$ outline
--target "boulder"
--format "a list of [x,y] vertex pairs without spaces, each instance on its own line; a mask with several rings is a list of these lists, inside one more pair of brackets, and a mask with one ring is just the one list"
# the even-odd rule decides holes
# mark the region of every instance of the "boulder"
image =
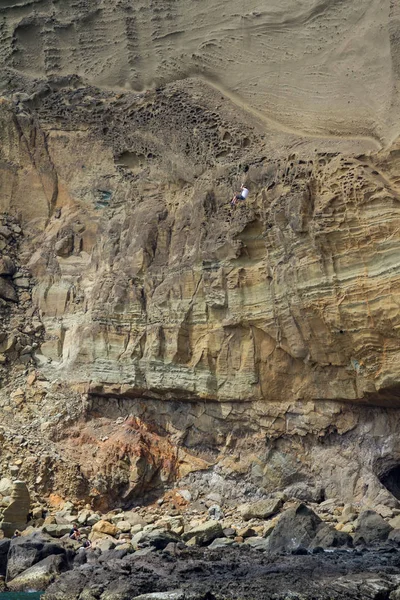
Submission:
[[116,525],[118,530],[122,532],[123,533],[127,533],[131,531],[131,526],[129,522],[127,521],[121,520],[123,521],[118,521]]
[[130,553],[134,551],[133,547],[130,541],[126,541],[123,543],[119,543],[119,539],[114,552],[117,553],[117,552],[123,554],[125,557],[125,554]]
[[122,520],[129,522],[131,526],[141,525],[142,527],[146,525],[146,523],[142,517],[136,512],[130,511],[126,511],[128,512],[124,512],[122,516]]
[[264,538],[265,538],[269,537],[279,520],[279,516],[277,516],[265,522],[262,534]]
[[156,529],[149,532],[145,532],[142,536],[140,540],[140,545],[148,545],[152,546],[158,550],[164,549],[169,543],[174,542],[178,542],[181,538],[176,534],[171,531],[160,529]]
[[190,545],[201,545],[199,546],[207,545],[215,539],[223,536],[221,524],[218,521],[212,520],[204,523],[190,530],[182,535],[182,539]]
[[[72,515],[77,515],[77,511],[73,503],[69,501],[66,501],[62,506],[61,510],[57,511],[56,516],[56,517],[67,518],[71,517]],[[75,517],[76,520],[76,516]]]
[[[102,553],[98,560],[100,564],[108,564],[111,562],[109,561],[119,560],[125,557],[128,553],[127,549],[123,548],[124,549],[116,548],[115,549],[111,549],[102,551]],[[130,548],[130,551],[132,551],[132,548]]]
[[11,501],[8,507],[3,510],[3,522],[1,523],[1,527],[6,537],[12,537],[16,529],[24,529],[27,523],[28,514],[30,510],[30,497],[28,489],[24,481],[15,481],[11,493]]
[[[91,515],[92,514],[90,510],[86,509],[84,509],[80,511],[76,520],[79,525],[84,525],[88,522],[87,521]],[[99,520],[98,518],[96,522]]]
[[101,539],[97,540],[93,543],[93,547],[98,548],[102,553],[107,552],[114,549],[115,547],[115,542],[108,538],[106,539]]
[[346,504],[344,507],[342,512],[339,518],[338,517],[338,522],[341,523],[346,524],[353,521],[357,518],[358,514],[356,508],[354,507],[350,504]]
[[394,529],[400,529],[400,515],[396,515],[396,516],[390,519],[389,522],[390,526]]
[[349,534],[343,531],[339,531],[333,528],[326,524],[322,524],[318,529],[316,535],[312,541],[309,545],[309,548],[312,549],[316,547],[327,548],[348,547],[352,547],[353,543],[352,538]]
[[131,528],[131,534],[134,535],[142,531],[143,530],[143,526],[139,524],[135,525]]
[[289,509],[284,512],[273,530],[267,540],[271,551],[291,550],[301,546],[308,547],[316,535],[318,530],[323,521],[310,509],[305,505],[301,503],[296,507]]
[[0,495],[3,496],[11,496],[11,495],[13,488],[13,482],[8,478],[2,478],[0,481]]
[[60,538],[69,533],[71,529],[71,525],[69,524],[48,524],[43,527],[42,531],[55,538]]
[[215,520],[221,520],[224,518],[224,514],[220,506],[215,504],[215,505],[210,506],[208,510],[209,517]]
[[86,523],[87,525],[92,527],[101,520],[101,517],[95,513],[93,513],[86,519]]
[[224,547],[232,545],[235,541],[231,538],[223,537],[219,538],[217,538],[213,540],[209,546],[210,549],[224,548]]
[[234,538],[236,535],[236,530],[231,527],[229,527],[224,529],[223,528],[223,533],[225,537],[232,538]]
[[132,539],[131,540],[132,546],[133,546],[135,550],[139,549],[139,544],[140,544],[142,539],[145,535],[145,532],[141,531],[133,535]]
[[4,256],[0,258],[0,275],[11,275],[15,272],[15,268],[14,263],[11,258],[7,256]]
[[16,302],[17,302],[17,295],[15,290],[12,284],[4,278],[0,277],[0,298],[11,301]]
[[168,529],[172,532],[178,535],[181,535],[184,531],[184,521],[182,517],[178,516],[179,517],[170,517],[168,523]]
[[57,255],[65,258],[69,256],[73,252],[74,244],[74,238],[73,234],[69,234],[56,242],[55,247],[55,251]]
[[400,545],[400,529],[394,529],[389,533],[388,540],[397,544]]
[[264,551],[269,549],[269,540],[261,537],[256,536],[254,537],[249,537],[244,540],[244,543],[249,546],[255,549]]
[[64,525],[68,524],[71,527],[77,520],[76,516],[68,514],[63,515],[65,516],[59,516],[57,513],[55,518],[57,524]]
[[92,531],[112,536],[113,537],[118,534],[118,529],[116,525],[112,524],[107,521],[101,520],[93,524]]
[[178,490],[177,492],[185,501],[190,502],[191,502],[192,498],[192,495],[190,491],[188,490]]
[[1,225],[0,228],[0,235],[6,239],[8,239],[12,236],[12,232],[7,226]]
[[239,509],[241,515],[244,520],[257,519],[266,519],[277,513],[283,505],[283,501],[282,498],[275,498],[271,499],[261,500],[254,503],[250,503],[242,505]]
[[49,542],[41,537],[37,532],[29,536],[14,538],[11,542],[8,554],[7,575],[7,579],[11,580],[35,564],[52,555],[59,555],[66,556],[66,550],[61,546],[53,542]]
[[386,541],[393,528],[377,513],[371,510],[367,510],[360,513],[355,530],[354,541],[354,545],[364,544],[367,545]]
[[257,536],[257,533],[252,527],[246,526],[237,531],[237,535],[243,538],[246,538],[253,537]]
[[7,566],[7,556],[9,551],[10,543],[10,539],[4,539],[0,540],[0,576],[4,577],[6,576]]
[[321,487],[315,487],[308,484],[304,482],[299,482],[291,485],[285,488],[285,494],[290,498],[295,498],[303,502],[320,502],[323,492]]
[[60,572],[66,568],[66,558],[62,555],[50,555],[26,570],[7,583],[9,590],[17,592],[37,590],[38,591],[46,589],[55,579]]
[[30,286],[30,281],[28,278],[24,277],[16,277],[13,281],[14,285],[18,287],[19,288],[28,289]]

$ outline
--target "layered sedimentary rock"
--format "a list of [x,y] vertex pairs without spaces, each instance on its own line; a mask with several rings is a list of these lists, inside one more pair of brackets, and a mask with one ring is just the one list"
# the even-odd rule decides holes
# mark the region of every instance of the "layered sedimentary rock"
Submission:
[[[1,329],[0,342],[1,407],[4,417],[2,464],[10,466],[41,493],[72,494],[103,506],[157,492],[183,478],[195,487],[217,487],[230,497],[289,488],[296,495],[333,496],[395,505],[400,495],[398,425],[400,344],[399,337],[399,161],[397,81],[396,9],[371,0],[367,9],[348,3],[296,3],[261,11],[254,5],[225,17],[221,6],[208,11],[198,3],[151,6],[127,3],[81,2],[68,4],[22,1],[3,7],[3,98],[0,105],[0,244],[3,254],[0,264]],[[228,201],[244,180],[251,191],[247,202],[232,209]],[[278,83],[274,68],[264,81],[259,70],[288,61]],[[250,72],[238,79],[238,45]],[[323,40],[325,71],[314,66]],[[360,49],[365,36],[374,41],[370,55]],[[26,438],[11,433],[15,418]],[[14,457],[16,445],[24,443],[23,458]],[[188,16],[196,16],[194,29],[186,31]],[[98,34],[110,38],[105,49],[98,41]],[[353,54],[346,52],[351,27]],[[198,60],[204,70],[186,68]],[[179,38],[185,41],[185,51],[177,51]],[[296,47],[297,34],[305,44]],[[326,76],[332,64],[336,75]]]
[[11,493],[11,500],[9,504],[3,511],[3,519],[0,524],[0,525],[5,537],[11,537],[14,533],[16,529],[20,530],[24,529],[28,520],[28,515],[30,508],[30,494],[24,481],[15,481]]
[[[79,461],[81,474],[67,489],[128,499],[201,470],[209,481],[215,464],[227,475],[268,491],[306,481],[327,494],[387,501],[388,493],[378,480],[397,464],[397,419],[399,358],[397,292],[399,284],[397,146],[371,154],[314,153],[308,145],[303,152],[275,159],[263,156],[265,144],[254,121],[242,120],[235,107],[222,99],[218,115],[210,107],[215,92],[196,97],[203,84],[193,81],[190,94],[175,85],[150,95],[103,93],[70,81],[32,90],[31,98],[17,105],[2,103],[3,158],[2,177],[8,184],[2,197],[2,209],[19,220],[22,229],[15,261],[25,270],[27,311],[19,314],[20,303],[7,303],[9,314],[5,322],[5,382],[11,365],[33,361],[40,373],[13,393],[12,400],[32,416],[34,398],[49,399],[48,385],[67,385],[72,393],[84,394],[87,424],[80,421],[76,408],[73,429],[59,421],[49,429],[70,464]],[[244,177],[252,193],[247,204],[232,210],[228,199]],[[179,141],[170,137],[165,117],[179,114],[182,127]],[[6,341],[24,333],[35,337],[24,354]],[[58,474],[47,486],[65,486],[64,465],[57,465]],[[248,137],[247,148],[236,148],[226,136],[234,137]],[[114,428],[107,419],[130,416],[131,420]],[[346,446],[360,448],[357,455],[348,456]],[[388,451],[382,455],[382,434]],[[29,477],[29,468],[21,467],[24,477]],[[389,407],[368,409],[365,404]],[[328,448],[316,442],[322,436]],[[88,448],[95,458],[87,461]]]
[[[46,338],[38,355],[48,359],[47,372],[86,386],[89,392],[220,401],[249,401],[265,403],[286,400],[368,400],[372,403],[394,402],[398,395],[397,373],[399,357],[396,291],[399,284],[397,256],[398,196],[396,179],[389,171],[396,171],[396,146],[375,156],[292,156],[290,160],[253,159],[248,153],[245,177],[251,189],[251,202],[230,212],[230,187],[241,180],[229,165],[207,169],[187,182],[164,172],[151,157],[137,176],[118,170],[110,149],[89,130],[77,133],[50,131],[46,137],[24,117],[8,122],[12,153],[20,160],[9,197],[3,195],[3,209],[20,214],[30,227],[22,254],[37,283],[32,300],[46,329]],[[38,153],[38,171],[27,164],[38,183],[32,186],[42,201],[40,212],[36,198],[28,203],[18,185],[26,180],[23,152]],[[70,110],[66,117],[79,120],[79,111]],[[35,227],[45,229],[34,237]],[[34,147],[29,146],[34,131]]]
[[366,3],[343,2],[333,3],[322,0],[274,0],[267,5],[257,0],[232,0],[228,6],[221,0],[194,2],[164,0],[155,2],[120,0],[68,0],[61,3],[48,0],[12,0],[1,3],[2,33],[0,45],[0,58],[5,66],[36,77],[77,73],[93,84],[115,88],[140,91],[192,76],[201,77],[229,95],[248,111],[257,111],[269,124],[276,123],[287,130],[298,130],[304,134],[366,136],[376,140],[392,140],[398,133],[398,96],[399,52],[397,38],[399,11],[396,3],[385,0],[370,0]]

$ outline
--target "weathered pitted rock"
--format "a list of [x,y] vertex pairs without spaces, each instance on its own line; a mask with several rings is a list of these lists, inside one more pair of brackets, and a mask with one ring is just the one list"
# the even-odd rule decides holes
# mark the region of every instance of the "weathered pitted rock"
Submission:
[[[370,6],[351,2],[326,4],[321,0],[311,4],[283,3],[275,0],[263,11],[255,1],[243,6],[242,0],[232,0],[229,14],[220,3],[205,11],[201,5],[180,0],[160,6],[139,0],[132,6],[116,0],[100,0],[71,7],[37,0],[33,4],[9,1],[3,7],[3,34],[0,45],[3,67],[7,67],[2,85],[9,79],[16,80],[24,74],[36,77],[53,72],[61,83],[71,72],[85,77],[93,84],[120,90],[127,87],[142,92],[144,115],[147,97],[143,92],[162,86],[163,82],[186,78],[191,73],[199,74],[221,93],[230,96],[250,114],[259,114],[263,129],[272,128],[276,137],[280,132],[297,131],[303,136],[341,136],[374,147],[382,137],[385,144],[391,137],[399,116],[396,71],[399,51],[393,33],[398,15],[395,5],[374,3]],[[152,157],[124,147],[119,154],[119,164],[137,170]],[[74,103],[90,107],[97,119],[101,108],[81,90],[79,77],[70,78]],[[49,87],[42,83],[41,89],[34,91],[26,84],[15,97],[16,101],[45,102]],[[229,123],[218,133],[228,147],[236,144],[242,152],[252,140],[235,138]],[[177,135],[174,122],[166,118],[173,135]],[[365,103],[366,80],[370,102]],[[179,103],[180,112],[185,111],[185,103]],[[205,145],[202,150],[205,155],[210,149]],[[189,114],[195,122],[196,111]],[[363,21],[362,32],[356,28]],[[350,48],[343,56],[343,46]],[[110,41],[116,52],[110,52]],[[243,48],[247,59],[243,64]]]
[[[45,493],[52,490],[93,501],[94,509],[117,504],[128,508],[133,500],[160,493],[177,480],[207,492],[215,490],[230,501],[309,484],[313,500],[331,497],[397,507],[393,492],[385,487],[385,471],[395,468],[400,456],[398,400],[400,349],[396,335],[399,317],[395,300],[399,285],[397,208],[399,156],[396,135],[385,149],[371,153],[371,139],[310,138],[284,131],[273,137],[270,124],[249,114],[201,80],[193,78],[171,83],[144,94],[95,89],[76,77],[27,80],[13,75],[13,96],[0,105],[0,177],[4,223],[14,234],[2,239],[17,267],[15,280],[29,287],[19,287],[17,303],[5,302],[7,315],[2,318],[0,372],[14,387],[14,371],[33,360],[48,384],[22,385],[22,394],[1,393],[8,422],[15,406],[21,407],[20,422],[32,419],[39,404],[44,421],[39,444],[52,449],[46,456],[32,453],[20,472]],[[231,211],[228,200],[244,177],[251,193],[247,202]],[[20,224],[17,243],[10,218]],[[16,89],[21,86],[33,94],[20,97]],[[94,425],[101,417],[104,431]],[[55,455],[62,449],[63,462]]]
[[5,536],[10,537],[13,535],[16,529],[24,529],[27,523],[28,514],[30,509],[30,498],[29,491],[25,482],[21,481],[14,481],[11,496],[11,501],[8,507],[3,510],[3,520],[0,524]]

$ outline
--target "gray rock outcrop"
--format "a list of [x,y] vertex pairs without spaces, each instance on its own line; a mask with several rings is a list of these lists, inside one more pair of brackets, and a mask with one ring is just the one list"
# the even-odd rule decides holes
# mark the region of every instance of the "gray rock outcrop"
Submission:
[[190,545],[206,545],[211,542],[215,539],[222,536],[222,529],[221,525],[218,521],[212,520],[204,523],[193,528],[187,532],[182,535],[182,539]]
[[392,528],[390,524],[386,521],[377,513],[371,510],[367,510],[360,513],[355,531],[354,540],[354,545],[363,544],[367,545],[385,541],[388,537],[393,528]]
[[259,519],[266,519],[272,516],[277,513],[283,504],[283,498],[278,498],[276,499],[268,499],[262,500],[252,503],[245,504],[240,507],[240,512],[244,520],[249,520],[254,518]]
[[66,556],[66,550],[58,544],[54,543],[42,538],[39,532],[28,536],[15,538],[11,542],[8,555],[7,574],[7,581],[10,581],[31,567],[49,556],[54,555]]
[[66,566],[66,556],[60,555],[51,555],[38,562],[18,575],[12,580],[7,583],[8,589],[14,592],[25,592],[34,590],[39,591],[46,589],[55,579]]
[[21,481],[15,481],[11,493],[11,501],[8,507],[5,508],[3,512],[3,520],[0,524],[0,526],[6,537],[11,537],[17,529],[20,530],[25,528],[30,508],[30,498],[29,491],[25,482]]
[[268,547],[271,551],[294,550],[300,547],[307,547],[311,544],[323,522],[313,511],[304,504],[301,504],[296,507],[289,509],[283,513],[277,524],[268,538]]

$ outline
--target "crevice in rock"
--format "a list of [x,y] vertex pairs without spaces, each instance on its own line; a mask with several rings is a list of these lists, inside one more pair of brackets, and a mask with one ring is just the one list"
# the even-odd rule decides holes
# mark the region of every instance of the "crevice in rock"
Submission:
[[379,476],[379,480],[386,489],[398,499],[400,500],[400,464],[397,464],[386,471]]

